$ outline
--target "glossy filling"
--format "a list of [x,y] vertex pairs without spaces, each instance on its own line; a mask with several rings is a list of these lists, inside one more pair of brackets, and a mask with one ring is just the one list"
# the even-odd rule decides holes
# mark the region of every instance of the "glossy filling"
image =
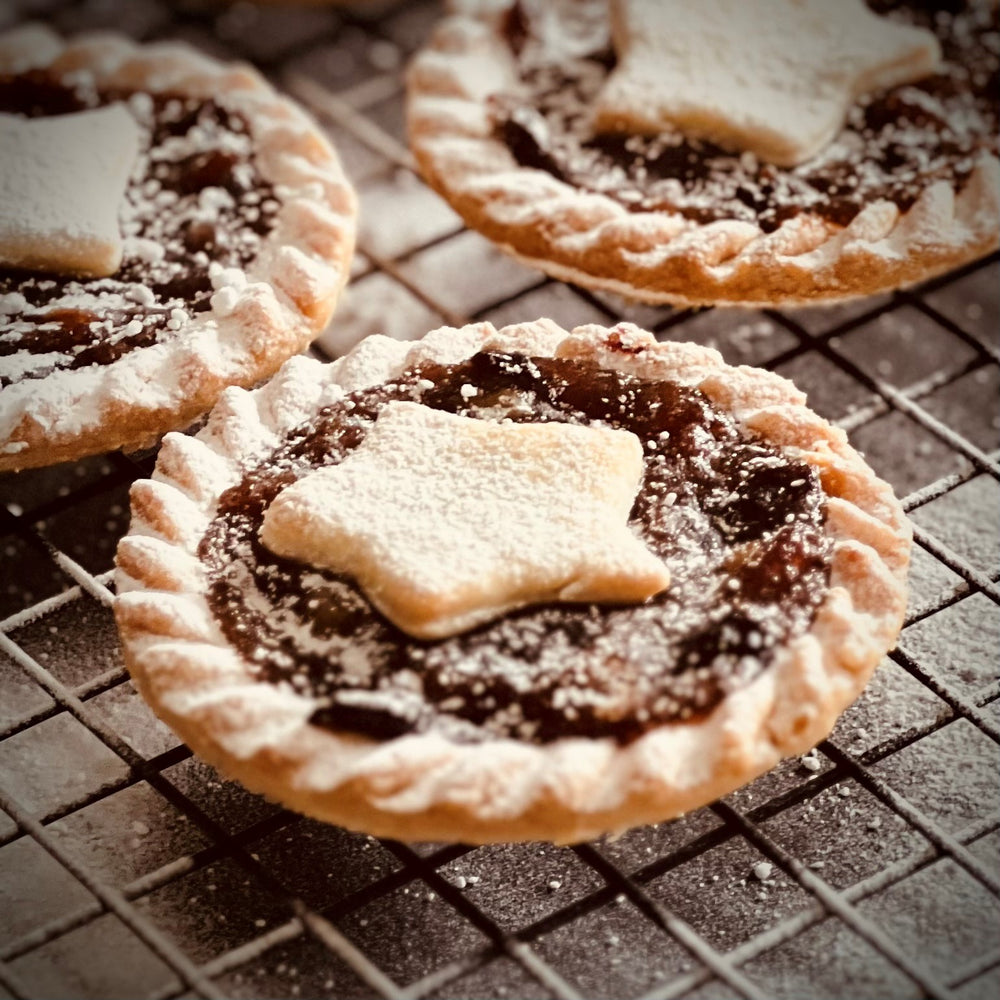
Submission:
[[105,279],[79,279],[0,268],[0,386],[43,377],[56,370],[109,364],[133,350],[171,339],[209,308],[213,286],[209,267],[245,267],[258,254],[262,240],[271,231],[278,204],[255,164],[246,119],[214,101],[169,94],[96,92],[83,82],[73,87],[39,70],[13,77],[0,77],[0,111],[35,116],[63,114],[122,100],[141,126],[142,146],[129,183],[121,221],[125,250],[119,271]]
[[[576,361],[481,353],[456,366],[427,363],[384,385],[360,391],[323,410],[222,496],[216,515],[198,551],[208,570],[210,608],[226,636],[266,682],[287,684],[322,701],[312,720],[322,726],[382,738],[431,729],[461,741],[508,736],[541,744],[565,736],[611,737],[624,743],[663,722],[698,718],[766,668],[779,647],[808,628],[828,587],[831,544],[824,530],[824,496],[813,470],[743,432],[699,391],[668,381],[649,381]],[[670,589],[642,606],[554,604],[529,608],[465,634],[434,642],[415,641],[381,617],[349,579],[276,557],[257,540],[266,507],[282,488],[318,466],[337,463],[362,441],[384,403],[398,398],[484,420],[600,422],[636,433],[644,447],[645,475],[629,521],[672,571]]]
[[522,166],[542,169],[574,186],[607,195],[634,211],[673,211],[702,224],[727,218],[756,223],[767,233],[806,210],[838,225],[846,225],[870,202],[887,198],[906,211],[931,182],[945,179],[961,190],[981,150],[997,151],[997,103],[1000,44],[995,3],[955,1],[924,5],[868,0],[875,12],[933,30],[940,40],[945,62],[940,72],[915,83],[865,97],[852,107],[844,129],[826,150],[793,170],[761,163],[751,154],[733,155],[708,142],[686,140],[678,133],[655,136],[593,135],[588,126],[588,109],[615,63],[602,3],[583,0],[560,5],[579,57],[556,56],[534,33],[529,3],[515,3],[505,21],[505,38],[519,59],[523,92],[491,97],[495,132]]

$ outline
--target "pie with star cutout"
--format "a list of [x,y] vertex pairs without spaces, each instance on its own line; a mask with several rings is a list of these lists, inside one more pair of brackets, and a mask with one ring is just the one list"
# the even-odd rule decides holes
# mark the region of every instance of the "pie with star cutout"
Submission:
[[132,528],[119,547],[116,614],[128,668],[148,702],[196,752],[248,786],[305,813],[358,830],[412,840],[572,842],[677,815],[726,793],[825,736],[896,638],[903,616],[910,533],[898,501],[836,429],[811,412],[792,383],[765,371],[727,366],[716,351],[690,344],[664,343],[628,324],[567,330],[541,319],[497,330],[487,324],[436,330],[417,343],[372,336],[332,365],[295,357],[262,389],[228,389],[198,435],[168,434],[153,478],[132,487]]
[[167,431],[187,426],[206,413],[228,385],[252,386],[275,372],[286,359],[304,348],[326,324],[349,272],[356,216],[355,197],[330,144],[302,109],[280,95],[250,66],[220,63],[180,43],[139,44],[106,32],[64,40],[42,25],[28,25],[0,36],[0,472],[42,466],[111,450],[148,447]]
[[1000,170],[996,90],[1000,45],[995,1],[963,0],[944,9],[887,0],[719,0],[695,5],[681,0],[459,0],[408,69],[408,119],[411,145],[424,177],[467,221],[520,260],[564,280],[654,303],[744,305],[819,303],[910,286],[996,249],[1000,228]]

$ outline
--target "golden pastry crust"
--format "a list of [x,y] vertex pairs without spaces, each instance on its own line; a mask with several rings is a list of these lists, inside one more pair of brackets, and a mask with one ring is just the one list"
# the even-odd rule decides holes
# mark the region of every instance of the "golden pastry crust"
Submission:
[[244,116],[252,136],[255,163],[262,177],[273,186],[278,205],[272,230],[262,239],[259,251],[209,310],[192,314],[169,339],[128,352],[111,364],[53,371],[43,378],[30,378],[8,385],[0,395],[0,471],[47,465],[118,448],[132,449],[151,445],[164,431],[185,427],[210,409],[227,385],[251,386],[274,373],[286,359],[304,348],[326,325],[348,276],[355,235],[356,197],[330,144],[303,110],[277,92],[250,66],[217,62],[178,42],[138,45],[116,34],[89,34],[65,41],[43,26],[29,25],[0,36],[0,75],[42,68],[66,81],[83,73],[99,87],[154,94],[167,93],[211,99]]
[[[253,392],[228,389],[198,436],[168,435],[153,479],[134,485],[132,529],[119,545],[117,618],[129,670],[149,703],[198,753],[250,787],[305,813],[358,830],[399,838],[487,842],[537,839],[570,842],[677,815],[729,792],[793,754],[802,753],[828,734],[839,714],[852,702],[898,634],[905,606],[910,530],[898,501],[848,444],[844,433],[812,413],[792,383],[760,369],[728,367],[716,351],[689,344],[661,343],[633,326],[583,327],[568,333],[547,319],[497,330],[486,324],[434,331],[415,344],[373,336],[331,366],[293,358],[270,384]],[[275,445],[284,433],[348,391],[382,383],[423,359],[455,364],[486,348],[543,356],[591,359],[606,368],[695,385],[746,429],[816,468],[827,499],[827,530],[834,540],[830,586],[809,630],[788,642],[763,672],[698,721],[659,725],[630,743],[575,737],[540,745],[507,738],[462,745],[433,732],[378,741],[309,724],[316,701],[289,688],[256,681],[239,653],[226,642],[206,603],[206,570],[196,551],[223,491],[239,480],[246,465]]]
[[845,227],[804,211],[768,233],[750,222],[727,218],[703,224],[667,211],[632,211],[603,194],[583,191],[544,171],[520,166],[503,143],[494,138],[488,103],[490,95],[519,90],[518,68],[501,33],[502,19],[515,0],[459,0],[409,67],[408,80],[408,121],[411,145],[425,179],[455,208],[469,226],[485,234],[513,256],[558,278],[653,303],[739,305],[807,304],[873,294],[917,283],[984,255],[997,247],[1000,230],[1000,160],[982,151],[960,192],[946,179],[929,184],[906,212],[887,199],[870,203]]

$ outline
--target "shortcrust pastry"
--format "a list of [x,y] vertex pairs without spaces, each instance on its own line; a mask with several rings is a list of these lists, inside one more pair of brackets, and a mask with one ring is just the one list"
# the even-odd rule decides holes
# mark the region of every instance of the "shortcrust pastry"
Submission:
[[775,304],[832,300],[903,287],[981,256],[997,246],[1000,223],[1000,164],[997,157],[997,74],[1000,51],[996,2],[972,0],[941,6],[870,0],[862,18],[846,23],[859,0],[834,4],[813,0],[689,4],[679,0],[609,0],[586,0],[458,0],[408,71],[410,140],[424,176],[468,222],[515,256],[557,277],[656,303]]
[[137,44],[113,34],[93,34],[65,40],[34,24],[0,36],[0,128],[5,206],[0,211],[0,471],[38,466],[117,448],[147,447],[167,430],[184,427],[208,411],[227,385],[251,386],[270,375],[325,327],[346,277],[353,248],[356,204],[335,152],[308,116],[248,66],[220,63],[178,43]]
[[[633,326],[562,328],[543,320],[496,330],[488,324],[437,330],[414,344],[372,336],[331,366],[296,357],[263,389],[227,391],[198,436],[168,435],[153,479],[134,485],[132,529],[119,545],[117,617],[129,669],[153,708],[200,754],[249,786],[306,813],[359,830],[409,839],[573,841],[677,815],[731,790],[825,736],[895,640],[903,616],[910,533],[899,503],[836,429],[810,411],[792,383],[762,370],[727,366],[716,351],[688,344],[661,343]],[[545,546],[546,521],[559,544]]]

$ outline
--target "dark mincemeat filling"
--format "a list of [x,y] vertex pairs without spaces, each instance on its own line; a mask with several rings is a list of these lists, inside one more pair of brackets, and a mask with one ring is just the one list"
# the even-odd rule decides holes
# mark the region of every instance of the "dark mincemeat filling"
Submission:
[[[361,390],[328,407],[222,496],[217,515],[200,544],[200,556],[209,569],[211,610],[226,635],[266,682],[286,682],[327,702],[312,718],[321,726],[384,738],[412,731],[439,731],[459,741],[509,736],[540,743],[571,735],[632,740],[658,723],[699,717],[767,667],[779,646],[808,629],[829,584],[831,544],[824,531],[825,499],[813,470],[743,432],[699,391],[668,381],[644,380],[582,362],[482,353],[456,366],[425,364],[382,386]],[[268,505],[281,489],[317,467],[336,463],[361,442],[382,406],[396,399],[417,400],[428,406],[485,420],[601,422],[634,432],[644,445],[645,473],[629,522],[671,569],[671,587],[646,604],[630,607],[563,604],[531,607],[464,634],[433,643],[413,640],[378,614],[349,579],[274,556],[256,536]],[[479,390],[470,400],[461,390],[468,383]]]
[[945,178],[960,189],[970,174],[978,151],[997,148],[997,103],[1000,44],[995,6],[973,0],[926,4],[868,0],[874,11],[933,30],[941,42],[945,63],[939,73],[860,101],[851,109],[844,131],[827,150],[792,170],[729,154],[709,142],[617,135],[593,135],[586,127],[588,107],[616,61],[611,49],[602,46],[583,58],[551,63],[533,35],[527,4],[515,3],[504,24],[507,41],[522,60],[522,79],[529,96],[497,95],[492,100],[495,131],[521,165],[541,169],[577,187],[605,194],[635,211],[670,210],[701,223],[730,218],[756,223],[767,233],[805,210],[846,226],[866,204],[884,197],[906,211],[931,182]]
[[[195,314],[208,310],[213,289],[208,268],[213,261],[224,267],[244,267],[257,255],[261,241],[272,230],[277,206],[271,186],[261,178],[252,158],[239,147],[249,143],[246,119],[215,101],[164,93],[149,96],[142,160],[147,168],[132,175],[126,192],[133,229],[124,235],[135,237],[146,252],[126,252],[118,272],[107,278],[75,278],[0,267],[0,297],[21,294],[24,307],[0,316],[0,359],[23,351],[35,356],[62,354],[59,358],[47,357],[0,375],[0,387],[25,378],[40,378],[57,369],[109,364],[131,351],[168,339]],[[128,106],[133,94],[75,89],[39,69],[16,76],[0,76],[0,111],[36,117],[64,114],[121,101]]]

